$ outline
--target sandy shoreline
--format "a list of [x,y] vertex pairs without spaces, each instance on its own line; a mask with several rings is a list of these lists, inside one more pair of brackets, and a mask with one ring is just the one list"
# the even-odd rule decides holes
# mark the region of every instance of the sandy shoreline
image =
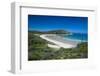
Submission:
[[41,38],[53,43],[59,47],[60,49],[60,47],[65,48],[73,48],[77,47],[78,42],[71,41],[67,40],[65,40],[61,37],[53,34],[44,34],[40,35]]

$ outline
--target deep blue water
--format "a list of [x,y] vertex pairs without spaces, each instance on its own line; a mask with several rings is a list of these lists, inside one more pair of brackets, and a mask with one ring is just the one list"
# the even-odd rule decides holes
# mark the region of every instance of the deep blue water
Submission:
[[70,40],[73,41],[71,40],[75,41],[88,42],[88,34],[78,33],[73,33],[70,35],[64,35],[64,38],[68,40]]

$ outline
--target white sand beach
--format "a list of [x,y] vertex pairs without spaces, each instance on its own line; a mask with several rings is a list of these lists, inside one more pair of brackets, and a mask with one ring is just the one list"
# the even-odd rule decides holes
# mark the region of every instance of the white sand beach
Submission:
[[39,36],[41,37],[41,38],[46,40],[55,44],[56,45],[51,45],[49,44],[50,47],[56,47],[54,48],[58,47],[57,48],[63,47],[61,48],[73,48],[77,47],[78,42],[66,40],[61,37],[54,34],[43,34]]

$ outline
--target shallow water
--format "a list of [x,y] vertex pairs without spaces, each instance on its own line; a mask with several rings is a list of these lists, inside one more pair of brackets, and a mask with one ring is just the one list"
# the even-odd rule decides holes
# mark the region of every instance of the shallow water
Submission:
[[79,41],[84,42],[88,42],[88,34],[78,33],[74,33],[70,35],[65,34],[64,37],[65,39],[73,41]]

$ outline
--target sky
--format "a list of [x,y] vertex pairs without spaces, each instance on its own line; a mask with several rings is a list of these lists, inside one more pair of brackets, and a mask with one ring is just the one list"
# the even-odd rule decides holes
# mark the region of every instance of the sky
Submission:
[[30,31],[34,30],[39,31],[43,31],[58,30],[63,30],[76,33],[87,33],[88,31],[88,17],[82,17],[68,16],[54,16],[40,15],[28,15],[28,30]]

